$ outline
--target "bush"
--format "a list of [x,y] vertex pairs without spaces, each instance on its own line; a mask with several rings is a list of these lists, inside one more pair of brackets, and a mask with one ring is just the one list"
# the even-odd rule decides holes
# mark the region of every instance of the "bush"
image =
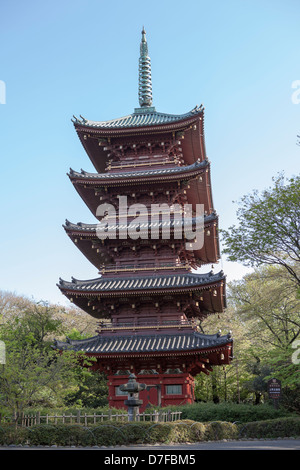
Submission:
[[37,445],[44,445],[49,446],[55,444],[62,446],[82,445],[85,446],[93,445],[94,443],[92,436],[84,426],[72,425],[58,425],[40,424],[28,428],[27,439],[30,445],[36,446]]
[[227,422],[216,421],[216,422],[207,423],[205,427],[205,439],[208,440],[212,440],[233,439],[237,439],[238,437],[238,428],[235,424]]
[[15,425],[3,425],[1,426],[0,427],[0,445],[16,445],[23,444],[26,442],[27,436],[27,429],[25,428],[16,428]]
[[291,413],[281,408],[277,410],[272,405],[268,404],[257,405],[228,403],[221,403],[217,404],[209,403],[193,403],[195,404],[172,407],[168,408],[174,411],[182,411],[181,419],[188,419],[201,422],[224,421],[233,423],[236,422],[242,423],[265,420],[287,416],[291,416]]
[[[175,443],[184,442],[196,442],[208,439],[205,424],[187,420],[167,423],[137,422],[123,424],[119,423],[103,423],[96,425],[85,427],[81,425],[54,424],[41,424],[26,428],[17,428],[8,425],[0,427],[0,445],[20,444],[22,445],[26,444],[34,446],[42,445],[47,446],[55,445],[62,446],[108,446],[132,444],[173,442]],[[218,435],[230,438],[233,434],[228,435],[228,423],[220,423],[219,428]]]
[[228,422],[217,421],[205,423],[201,423],[190,420],[183,420],[166,423],[140,422],[123,423],[107,422],[91,426],[60,424],[41,424],[26,428],[15,428],[14,426],[4,425],[0,427],[0,445],[22,445],[27,444],[33,446],[50,446],[54,445],[61,446],[109,446],[135,444],[172,443],[194,442],[244,438],[270,438],[300,436],[300,418],[291,417],[247,423],[238,425]]
[[172,424],[171,429],[170,437],[170,441],[175,442],[194,442],[201,441],[205,439],[205,426],[203,423],[197,422],[190,420],[181,420],[169,424]]
[[250,422],[240,426],[239,436],[247,438],[267,438],[290,437],[296,437],[300,436],[300,417],[288,417],[286,418],[281,418],[268,420],[257,422]]
[[280,400],[282,405],[288,410],[292,412],[296,411],[299,415],[300,411],[300,385],[298,385],[293,389],[283,388],[283,392]]
[[204,439],[205,431],[205,426],[201,423],[196,423],[192,421],[179,421],[167,423],[141,422],[121,424],[102,424],[90,429],[95,437],[98,445],[113,445],[157,443],[172,442],[196,442]]

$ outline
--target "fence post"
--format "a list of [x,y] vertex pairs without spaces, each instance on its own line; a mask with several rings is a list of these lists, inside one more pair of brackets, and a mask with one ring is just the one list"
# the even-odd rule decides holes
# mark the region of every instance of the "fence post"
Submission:
[[80,424],[80,410],[78,410],[77,413],[77,424]]
[[40,412],[39,410],[36,414],[36,424],[40,424]]

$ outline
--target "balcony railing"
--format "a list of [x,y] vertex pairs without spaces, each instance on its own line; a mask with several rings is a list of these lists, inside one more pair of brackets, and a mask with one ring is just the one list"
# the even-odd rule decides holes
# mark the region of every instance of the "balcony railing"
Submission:
[[155,161],[149,161],[149,159],[148,159],[143,162],[139,162],[137,163],[136,161],[132,162],[121,163],[117,162],[116,163],[112,162],[107,165],[106,170],[116,169],[131,168],[137,168],[143,166],[163,165],[170,164],[178,164],[178,160],[176,159],[170,160],[166,158],[165,158]]
[[187,328],[195,328],[197,324],[195,321],[185,320],[176,320],[172,321],[152,322],[120,322],[116,323],[108,322],[99,322],[99,326],[97,330],[98,333],[103,332],[119,330],[130,330],[132,331],[142,329],[167,329],[174,328],[178,329]]
[[164,262],[156,264],[154,263],[137,263],[131,264],[109,265],[102,265],[99,272],[103,274],[111,272],[115,273],[122,272],[130,272],[147,271],[170,270],[174,270],[183,269],[190,270],[191,266],[189,263],[175,262],[177,263],[171,262],[162,263]]

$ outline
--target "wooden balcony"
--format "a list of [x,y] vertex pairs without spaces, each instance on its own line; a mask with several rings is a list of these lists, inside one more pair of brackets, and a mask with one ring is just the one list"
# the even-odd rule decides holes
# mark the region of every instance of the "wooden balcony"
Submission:
[[160,262],[162,263],[139,263],[131,264],[109,265],[103,265],[100,267],[99,274],[113,273],[138,272],[145,271],[149,272],[149,271],[153,272],[160,271],[169,271],[186,270],[191,271],[191,265],[185,261],[185,263],[179,262],[173,263],[175,262],[165,262],[167,263]]
[[150,322],[122,322],[116,323],[101,321],[103,322],[99,322],[99,328],[95,331],[99,334],[103,333],[116,332],[130,332],[144,330],[169,330],[174,329],[178,330],[185,329],[196,330],[197,326],[196,321],[184,320],[173,320],[175,321]]

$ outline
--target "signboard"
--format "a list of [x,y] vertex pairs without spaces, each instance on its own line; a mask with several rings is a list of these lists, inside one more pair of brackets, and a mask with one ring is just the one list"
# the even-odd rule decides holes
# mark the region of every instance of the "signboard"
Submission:
[[281,395],[281,384],[280,380],[276,379],[277,378],[273,378],[268,381],[268,391],[269,399],[272,399],[274,402],[275,407]]

